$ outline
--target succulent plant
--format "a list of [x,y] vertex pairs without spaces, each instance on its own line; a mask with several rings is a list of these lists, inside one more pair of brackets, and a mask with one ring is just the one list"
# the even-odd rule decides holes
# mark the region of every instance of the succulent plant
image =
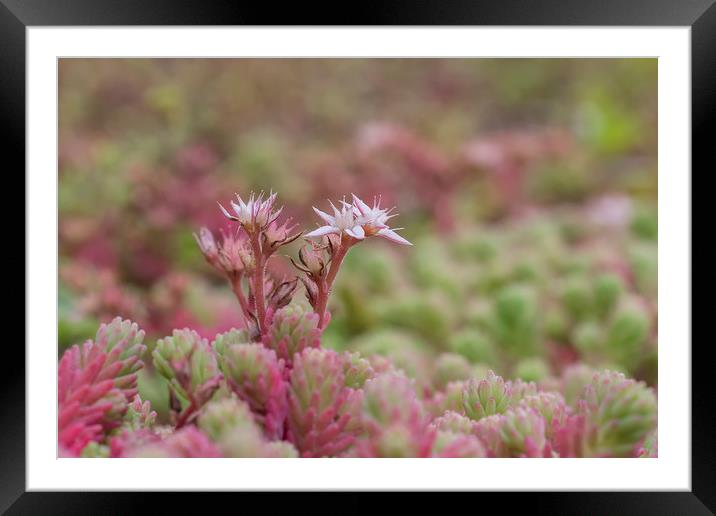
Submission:
[[294,457],[298,454],[291,444],[281,441],[270,441],[266,439],[262,430],[255,420],[254,415],[247,404],[234,397],[213,401],[205,406],[198,420],[198,427],[216,444],[223,457]]
[[120,426],[129,402],[137,393],[137,371],[144,365],[140,358],[146,348],[142,343],[144,332],[138,329],[136,324],[116,318],[110,324],[101,326],[94,341],[87,341],[82,346],[76,345],[66,350],[58,366],[58,438],[60,448],[70,455],[79,454],[89,442],[102,439],[105,432]]
[[[280,265],[268,260],[284,245],[298,237],[289,221],[279,223],[274,194],[239,197],[221,212],[236,226],[219,242],[204,228],[195,238],[205,259],[230,283],[244,321],[218,316],[215,304],[204,303],[209,287],[187,293],[187,305],[202,307],[176,319],[186,326],[157,341],[152,353],[154,369],[142,372],[142,397],[137,393],[144,334],[136,325],[118,318],[100,327],[94,339],[67,349],[58,364],[59,457],[657,457],[656,390],[618,370],[655,385],[657,358],[655,328],[656,298],[643,292],[635,266],[619,254],[620,245],[631,245],[625,229],[616,246],[607,240],[604,226],[571,215],[553,221],[540,213],[503,228],[487,244],[467,231],[463,241],[433,238],[417,239],[416,253],[406,261],[385,253],[380,261],[386,285],[361,277],[371,272],[371,261],[346,263],[353,276],[335,287],[336,276],[349,251],[374,235],[404,245],[411,244],[387,225],[390,215],[377,198],[371,207],[356,196],[333,207],[333,214],[315,210],[325,224],[305,235],[309,243],[301,248],[295,262],[309,303],[293,300],[299,277],[279,275]],[[165,286],[156,305],[183,304],[172,299],[185,295],[186,288]],[[152,306],[147,319],[163,319],[165,312]],[[160,324],[152,321],[148,330],[159,335]],[[332,292],[339,292],[329,310],[328,299]],[[655,244],[646,237],[639,245]],[[210,344],[205,336],[218,333]]]
[[473,425],[473,432],[480,440],[486,448],[488,457],[507,457],[509,451],[505,445],[502,435],[502,427],[506,417],[502,414],[496,414],[482,418]]
[[342,355],[332,350],[308,348],[295,356],[293,367],[289,379],[289,390],[288,435],[303,457],[315,457],[337,455],[348,449],[353,443],[360,424],[360,408],[362,392],[346,386],[344,371],[344,359]]
[[551,450],[547,440],[545,419],[539,412],[529,407],[517,407],[506,412],[501,421],[500,434],[503,444],[509,456],[516,457],[549,457]]
[[209,401],[219,387],[219,383],[222,377],[218,367],[216,356],[206,339],[202,339],[196,332],[188,329],[175,330],[171,336],[159,340],[152,354],[155,368],[169,383],[171,397],[178,396],[182,401],[176,399],[175,408],[181,413],[177,415],[177,426],[181,427],[195,417],[199,408]]
[[454,433],[471,434],[473,433],[475,422],[467,417],[456,412],[452,411],[447,411],[442,415],[434,419],[430,425],[440,431],[450,432]]
[[187,426],[171,434],[163,440],[138,446],[125,451],[123,457],[151,458],[214,458],[221,457],[220,449],[212,443],[206,435],[194,426]]
[[284,363],[282,359],[277,359],[275,352],[261,344],[233,343],[225,338],[215,342],[214,346],[220,368],[228,385],[239,398],[247,402],[271,439],[282,438],[284,431],[284,424],[288,409],[286,384],[284,380]]
[[131,430],[150,429],[155,425],[157,417],[157,413],[151,409],[151,404],[148,400],[143,402],[139,395],[136,395],[133,401],[128,406],[124,418],[123,427]]
[[473,368],[466,358],[461,355],[452,353],[443,353],[438,358],[435,365],[434,386],[438,389],[443,389],[449,383],[453,381],[468,380],[473,374]]
[[366,434],[357,444],[360,456],[379,457],[425,457],[430,455],[436,432],[429,424],[430,418],[416,394],[414,383],[401,373],[387,373],[376,377],[365,383],[364,390],[363,415]]
[[638,451],[638,457],[643,458],[658,458],[658,432],[656,428],[651,433],[647,435],[641,447]]
[[320,344],[321,332],[318,328],[318,314],[306,311],[300,304],[293,304],[280,309],[275,313],[267,334],[263,339],[262,343],[270,349],[274,350],[278,358],[283,360],[289,365],[293,363],[294,356],[307,348],[317,348]]
[[562,425],[570,413],[562,395],[557,392],[540,392],[524,397],[519,403],[518,408],[528,408],[533,410],[542,416],[545,421],[545,433],[549,439],[553,436],[554,432],[553,428]]
[[590,428],[588,439],[588,448],[592,456],[624,457],[633,455],[637,447],[656,426],[656,417],[657,405],[655,393],[643,383],[628,379],[621,373],[610,371],[604,371],[594,375],[593,381],[584,389],[582,411]]
[[482,458],[487,456],[487,451],[482,443],[476,436],[462,433],[457,433],[446,431],[438,431],[435,440],[433,447],[433,456],[444,458]]
[[346,387],[355,389],[359,389],[363,387],[366,381],[372,378],[377,374],[369,361],[361,357],[359,353],[353,353],[345,352],[343,357],[344,371],[344,378]]
[[496,375],[491,370],[485,379],[479,381],[475,380],[471,380],[464,388],[462,394],[462,403],[465,414],[471,419],[477,421],[483,418],[491,415],[504,413],[510,406],[512,398],[512,389],[509,383],[505,383],[502,377]]
[[597,371],[591,367],[581,363],[570,366],[563,371],[561,379],[561,391],[567,404],[572,408],[576,408],[578,400],[581,398],[584,388],[591,383],[592,379]]

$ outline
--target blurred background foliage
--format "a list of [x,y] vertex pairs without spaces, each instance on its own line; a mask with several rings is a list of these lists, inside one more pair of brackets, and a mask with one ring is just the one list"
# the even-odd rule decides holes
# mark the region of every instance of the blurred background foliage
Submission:
[[[579,360],[620,370],[655,384],[657,355],[657,60],[647,59],[61,59],[59,68],[60,350],[92,336],[98,324],[118,315],[135,321],[149,333],[148,344],[178,328],[190,326],[209,338],[243,322],[229,290],[204,262],[191,234],[201,226],[228,228],[215,203],[252,190],[275,190],[289,214],[307,230],[317,224],[310,207],[351,193],[400,207],[396,222],[416,247],[395,249],[386,242],[368,241],[349,254],[332,301],[333,318],[323,345],[386,355],[429,388],[491,368],[501,374],[539,380],[558,373],[565,365]],[[272,266],[277,275],[292,273],[278,258]],[[155,405],[165,392],[143,392]],[[145,372],[144,391],[152,390],[152,371]]]

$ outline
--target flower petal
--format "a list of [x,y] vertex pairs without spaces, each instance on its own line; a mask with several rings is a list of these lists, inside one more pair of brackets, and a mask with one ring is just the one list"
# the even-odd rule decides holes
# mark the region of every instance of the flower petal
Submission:
[[233,216],[219,203],[217,203],[219,206],[225,217],[226,217],[231,220],[236,221],[238,221],[238,218],[234,216]]
[[371,208],[359,198],[354,194],[352,194],[354,206],[359,210],[362,215],[365,215],[371,211]]
[[338,233],[339,231],[334,227],[329,225],[325,225],[320,227],[315,230],[304,235],[306,237],[318,237],[333,233]]
[[329,202],[334,212],[334,220],[336,220],[340,217],[341,213],[332,202],[332,201],[329,200]]
[[408,245],[412,246],[413,244],[399,235],[394,231],[387,228],[383,228],[376,233],[376,235],[384,238],[396,243],[403,245]]
[[313,207],[314,212],[325,222],[330,225],[334,225],[335,221],[334,217],[331,216],[324,212],[323,212],[315,207]]
[[245,214],[245,207],[242,202],[241,206],[233,201],[230,201],[230,204],[237,215],[237,216],[241,217],[244,212]]
[[347,234],[354,238],[361,240],[361,239],[365,238],[365,233],[364,228],[359,225],[357,225],[352,228],[350,228],[345,230]]
[[349,209],[353,213],[355,217],[360,217],[362,214],[359,209],[352,204],[348,203],[345,201],[341,201],[341,202],[345,208]]

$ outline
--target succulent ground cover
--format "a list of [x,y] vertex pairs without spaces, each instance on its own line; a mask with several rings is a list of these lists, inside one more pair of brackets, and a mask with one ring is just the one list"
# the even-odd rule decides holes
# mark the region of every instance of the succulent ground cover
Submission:
[[649,457],[657,456],[658,349],[656,60],[439,60],[258,60],[76,60],[60,60],[58,452],[61,457]]
[[[94,340],[67,349],[59,362],[59,452],[61,456],[154,457],[639,457],[656,455],[656,390],[620,372],[654,379],[656,347],[650,309],[637,294],[638,282],[619,274],[621,263],[612,264],[608,250],[596,256],[607,272],[598,273],[575,256],[562,260],[558,242],[494,265],[494,243],[459,239],[452,250],[457,256],[474,253],[478,258],[469,283],[461,286],[440,273],[446,262],[414,255],[411,270],[451,300],[438,305],[398,288],[399,275],[385,273],[397,285],[377,284],[395,298],[390,302],[361,291],[347,295],[374,300],[363,309],[373,308],[396,328],[429,325],[429,340],[422,349],[400,332],[374,334],[348,351],[322,346],[323,335],[332,322],[327,300],[337,289],[338,273],[349,253],[371,251],[365,241],[379,238],[403,246],[414,246],[388,225],[394,211],[381,207],[379,198],[369,205],[353,194],[351,202],[330,203],[330,214],[314,207],[322,225],[302,235],[276,205],[276,193],[232,199],[229,209],[218,206],[233,227],[218,239],[204,227],[194,237],[208,264],[222,274],[235,297],[245,324],[207,340],[190,328],[177,329],[154,345],[150,362],[168,391],[168,415],[163,423],[138,392],[138,373],[148,359],[142,333],[134,323],[118,318],[100,327]],[[279,249],[303,236],[304,243],[292,263],[298,274],[280,279],[268,273],[267,263]],[[458,313],[450,303],[464,304],[461,294],[473,289],[493,293],[491,303]],[[450,335],[450,318],[469,317],[466,331]],[[539,225],[516,232],[514,246],[540,229]],[[507,379],[494,373],[493,367],[512,373]],[[504,287],[503,283],[515,274],[522,280]],[[305,300],[297,300],[300,280]],[[546,288],[554,281],[561,283],[558,289]],[[349,311],[341,316],[348,321],[354,317]],[[361,278],[360,270],[345,272]]]

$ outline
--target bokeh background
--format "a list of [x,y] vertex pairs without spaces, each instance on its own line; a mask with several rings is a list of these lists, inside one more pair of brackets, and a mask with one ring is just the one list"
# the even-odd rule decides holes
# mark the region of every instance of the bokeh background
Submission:
[[[59,64],[59,206],[60,212],[59,351],[93,336],[98,325],[118,315],[136,321],[148,334],[148,346],[175,328],[192,327],[208,338],[243,323],[228,286],[204,261],[191,234],[204,225],[215,231],[227,225],[215,204],[254,190],[275,190],[289,215],[308,231],[318,222],[310,209],[354,192],[368,201],[381,194],[384,206],[397,205],[400,215],[393,220],[416,246],[406,249],[375,238],[352,250],[339,277],[331,306],[333,318],[324,338],[324,346],[386,355],[428,389],[490,369],[507,376],[546,381],[574,361],[619,370],[657,386],[657,63],[656,59],[64,59]],[[166,394],[148,368],[140,382],[142,394],[161,412]],[[287,260],[277,259],[271,264],[274,274],[291,274]],[[295,256],[298,242],[287,251]]]

